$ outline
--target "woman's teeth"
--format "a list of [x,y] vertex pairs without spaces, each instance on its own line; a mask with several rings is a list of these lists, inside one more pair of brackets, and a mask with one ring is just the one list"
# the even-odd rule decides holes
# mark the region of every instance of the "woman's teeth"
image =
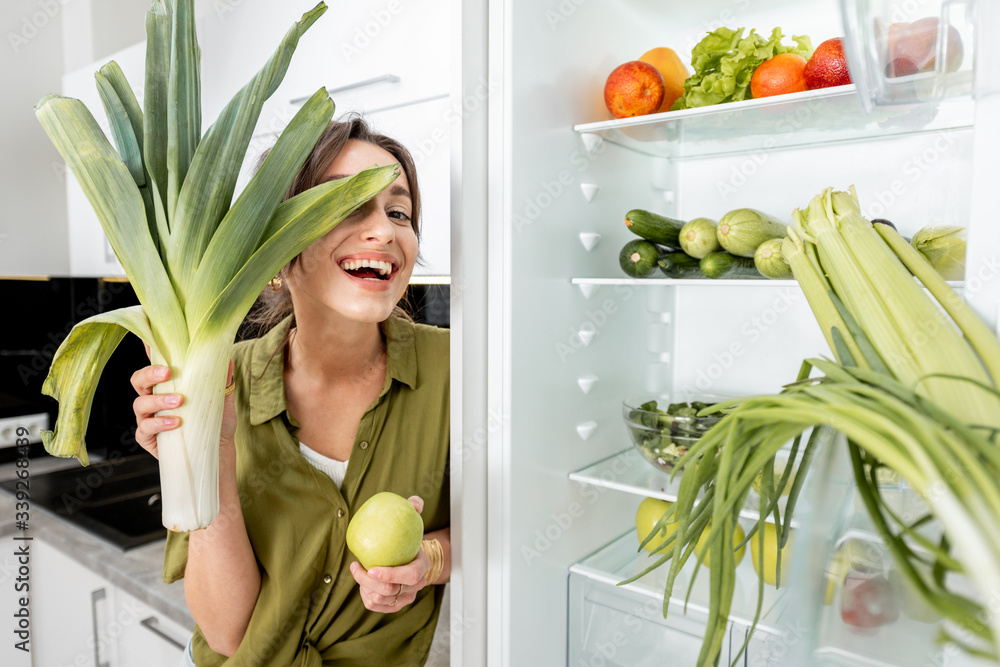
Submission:
[[[382,276],[387,277],[392,273],[393,265],[387,262],[375,260],[362,259],[360,260],[346,260],[340,263],[340,267],[346,271],[355,271],[365,268],[369,268],[377,272]],[[377,280],[380,278],[372,278],[371,279]]]

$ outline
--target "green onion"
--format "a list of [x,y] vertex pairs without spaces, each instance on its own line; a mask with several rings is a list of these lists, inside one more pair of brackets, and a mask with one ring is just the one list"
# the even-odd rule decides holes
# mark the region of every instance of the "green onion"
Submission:
[[113,148],[86,107],[77,100],[48,95],[35,107],[38,119],[80,183],[142,305],[94,316],[75,326],[54,357],[43,391],[61,402],[55,429],[42,435],[49,453],[88,462],[84,435],[99,374],[127,330],[151,345],[152,362],[171,367],[171,380],[157,385],[155,393],[182,393],[186,400],[180,408],[159,413],[180,416],[182,427],[158,435],[164,526],[179,532],[206,527],[218,512],[218,450],[226,375],[237,328],[268,281],[295,256],[389,184],[398,175],[398,165],[367,170],[349,178],[329,182],[282,202],[283,195],[332,117],[335,106],[322,88],[300,108],[244,191],[233,201],[237,178],[263,104],[280,84],[300,36],[326,11],[322,2],[289,29],[274,55],[225,108],[203,137],[201,131],[199,52],[195,32],[193,0],[155,0],[146,18],[147,36],[145,108],[141,109],[118,65],[109,62],[97,75],[97,83],[118,151]]

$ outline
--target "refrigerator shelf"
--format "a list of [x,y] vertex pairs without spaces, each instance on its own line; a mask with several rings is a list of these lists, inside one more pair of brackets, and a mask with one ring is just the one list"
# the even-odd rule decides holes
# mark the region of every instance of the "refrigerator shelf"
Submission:
[[644,285],[655,286],[738,286],[746,287],[755,286],[759,287],[764,286],[768,287],[797,286],[798,282],[793,279],[782,280],[754,279],[711,279],[703,277],[701,278],[682,279],[666,278],[572,278],[572,285],[621,285],[640,286]]
[[[672,479],[669,475],[654,468],[645,461],[635,448],[630,448],[569,474],[570,479],[579,483],[617,490],[643,497],[653,497],[672,502],[676,500],[680,485],[681,473]],[[759,517],[757,502],[758,496],[751,491],[746,505],[739,515],[744,519],[755,522]],[[792,526],[797,528],[801,519],[809,513],[809,502],[803,491],[796,506]],[[783,514],[787,497],[783,497],[779,502],[779,508]],[[769,523],[773,522],[773,515],[769,515],[764,519]]]
[[[638,552],[639,544],[633,529],[586,558],[570,567],[570,573],[600,584],[606,592],[626,591],[630,594],[662,605],[665,584],[670,567],[666,564],[631,583],[620,587],[618,583],[637,574],[656,561],[658,557],[644,552]],[[685,613],[684,602],[696,564],[692,557],[681,570],[675,581],[674,594],[670,602],[670,613],[702,622],[708,617],[710,594],[710,574],[707,568],[702,567],[696,575]],[[758,580],[748,548],[744,558],[736,570],[736,585],[729,621],[746,628],[752,624],[758,600]],[[784,632],[781,603],[787,589],[779,589],[765,584],[761,614],[756,631],[779,635]]]
[[[618,285],[637,286],[670,286],[725,287],[730,286],[775,288],[780,287],[798,287],[798,282],[793,279],[768,279],[764,278],[756,279],[720,279],[698,278],[684,279],[662,278],[616,278],[579,277],[570,279],[573,285],[614,286]],[[956,290],[963,290],[965,281],[945,281],[949,286]]]
[[970,95],[947,98],[940,102],[902,105],[876,108],[870,116],[864,112],[854,84],[850,85],[649,115],[574,125],[573,130],[585,137],[587,146],[596,144],[586,135],[592,135],[643,154],[674,159],[733,155],[750,152],[765,152],[778,149],[879,139],[894,136],[972,127],[974,116],[974,104]]

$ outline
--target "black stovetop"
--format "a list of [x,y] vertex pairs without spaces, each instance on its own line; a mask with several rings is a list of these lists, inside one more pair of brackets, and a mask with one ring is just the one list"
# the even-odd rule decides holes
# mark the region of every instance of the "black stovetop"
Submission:
[[[167,531],[162,525],[158,463],[152,456],[144,453],[130,456],[114,456],[109,460],[38,475],[31,475],[29,479],[30,503],[42,506],[69,521],[125,550],[137,547],[166,537]],[[0,487],[12,494],[17,493],[17,479],[0,482]]]

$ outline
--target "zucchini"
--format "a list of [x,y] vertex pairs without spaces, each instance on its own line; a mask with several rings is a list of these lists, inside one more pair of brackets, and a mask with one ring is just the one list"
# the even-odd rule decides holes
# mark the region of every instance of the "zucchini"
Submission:
[[648,276],[656,267],[661,254],[660,248],[654,243],[649,240],[637,240],[628,242],[622,249],[619,258],[621,268],[629,276],[635,278],[642,278]]
[[699,265],[699,260],[682,252],[665,253],[658,261],[658,265],[663,273],[668,277],[677,279],[703,277]]
[[754,263],[758,271],[767,278],[776,279],[787,279],[793,277],[791,269],[781,253],[783,238],[775,238],[763,242],[757,249],[754,255]]
[[700,270],[706,277],[714,279],[731,278],[761,278],[761,274],[757,271],[753,259],[736,256],[724,251],[709,254],[700,260]]
[[743,257],[752,258],[758,246],[765,241],[774,238],[785,237],[787,225],[757,210],[746,208],[732,210],[720,219],[717,229],[717,237],[722,249],[732,254]]
[[658,244],[675,248],[679,248],[678,240],[681,228],[686,223],[651,212],[639,209],[633,209],[625,215],[625,224],[629,230],[640,237]]
[[710,253],[720,249],[715,221],[707,218],[696,218],[683,225],[679,235],[679,242],[681,249],[691,257],[699,259]]

